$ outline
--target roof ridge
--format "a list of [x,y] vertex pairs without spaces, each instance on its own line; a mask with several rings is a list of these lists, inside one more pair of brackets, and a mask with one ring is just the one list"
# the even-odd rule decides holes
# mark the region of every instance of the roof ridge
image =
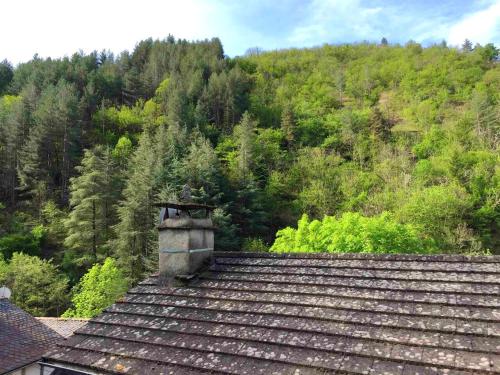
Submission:
[[82,318],[64,317],[45,317],[41,316],[39,317],[35,317],[35,319],[42,320],[50,320],[67,321],[88,321],[92,318]]

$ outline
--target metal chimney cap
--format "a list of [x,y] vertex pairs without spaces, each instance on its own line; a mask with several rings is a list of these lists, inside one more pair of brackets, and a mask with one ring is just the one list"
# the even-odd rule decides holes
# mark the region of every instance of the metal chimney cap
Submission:
[[213,210],[217,207],[203,204],[191,203],[185,203],[163,202],[159,202],[157,203],[153,203],[153,206],[158,207],[170,208],[182,210],[193,210],[200,209]]
[[4,286],[2,287],[0,287],[0,299],[10,299],[11,294],[11,290],[8,287]]

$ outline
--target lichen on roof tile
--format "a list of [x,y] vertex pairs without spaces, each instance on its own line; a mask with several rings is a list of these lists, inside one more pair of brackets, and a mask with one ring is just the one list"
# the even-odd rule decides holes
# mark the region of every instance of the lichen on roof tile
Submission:
[[172,287],[160,285],[158,277],[152,276],[132,289],[125,297],[76,333],[80,339],[61,344],[58,350],[48,353],[45,360],[54,363],[66,361],[84,369],[90,367],[108,370],[119,364],[125,366],[129,374],[155,373],[200,373],[215,372],[238,374],[324,374],[336,372],[358,374],[417,374],[428,375],[470,373],[499,374],[498,354],[500,350],[500,257],[484,257],[348,254],[281,254],[217,253],[211,269],[189,285]]

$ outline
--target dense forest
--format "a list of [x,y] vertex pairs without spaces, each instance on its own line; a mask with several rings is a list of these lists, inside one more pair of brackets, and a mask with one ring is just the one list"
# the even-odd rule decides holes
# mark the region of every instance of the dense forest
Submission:
[[215,205],[216,243],[217,250],[446,253],[481,254],[500,251],[500,68],[497,49],[493,44],[473,46],[468,40],[460,49],[447,47],[445,43],[425,48],[411,40],[405,46],[367,43],[265,52],[253,48],[243,57],[227,58],[218,39],[190,42],[169,37],[164,40],[143,40],[132,51],[115,56],[109,52],[79,53],[60,59],[36,57],[15,67],[5,60],[0,65],[0,282],[12,287],[14,302],[36,315],[92,316],[105,303],[156,268],[158,211],[153,205],[156,201],[175,200],[185,184],[190,185],[195,201]]

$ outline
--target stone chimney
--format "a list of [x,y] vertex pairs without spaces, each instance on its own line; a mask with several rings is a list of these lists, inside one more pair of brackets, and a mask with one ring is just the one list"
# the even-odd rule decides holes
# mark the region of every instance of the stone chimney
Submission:
[[[208,264],[212,257],[214,246],[214,229],[211,217],[211,213],[215,207],[189,203],[163,203],[155,205],[162,207],[158,229],[159,233],[159,270],[160,278],[164,280],[169,280],[175,277],[188,277],[197,273],[203,265]],[[200,211],[204,214],[200,215]]]

